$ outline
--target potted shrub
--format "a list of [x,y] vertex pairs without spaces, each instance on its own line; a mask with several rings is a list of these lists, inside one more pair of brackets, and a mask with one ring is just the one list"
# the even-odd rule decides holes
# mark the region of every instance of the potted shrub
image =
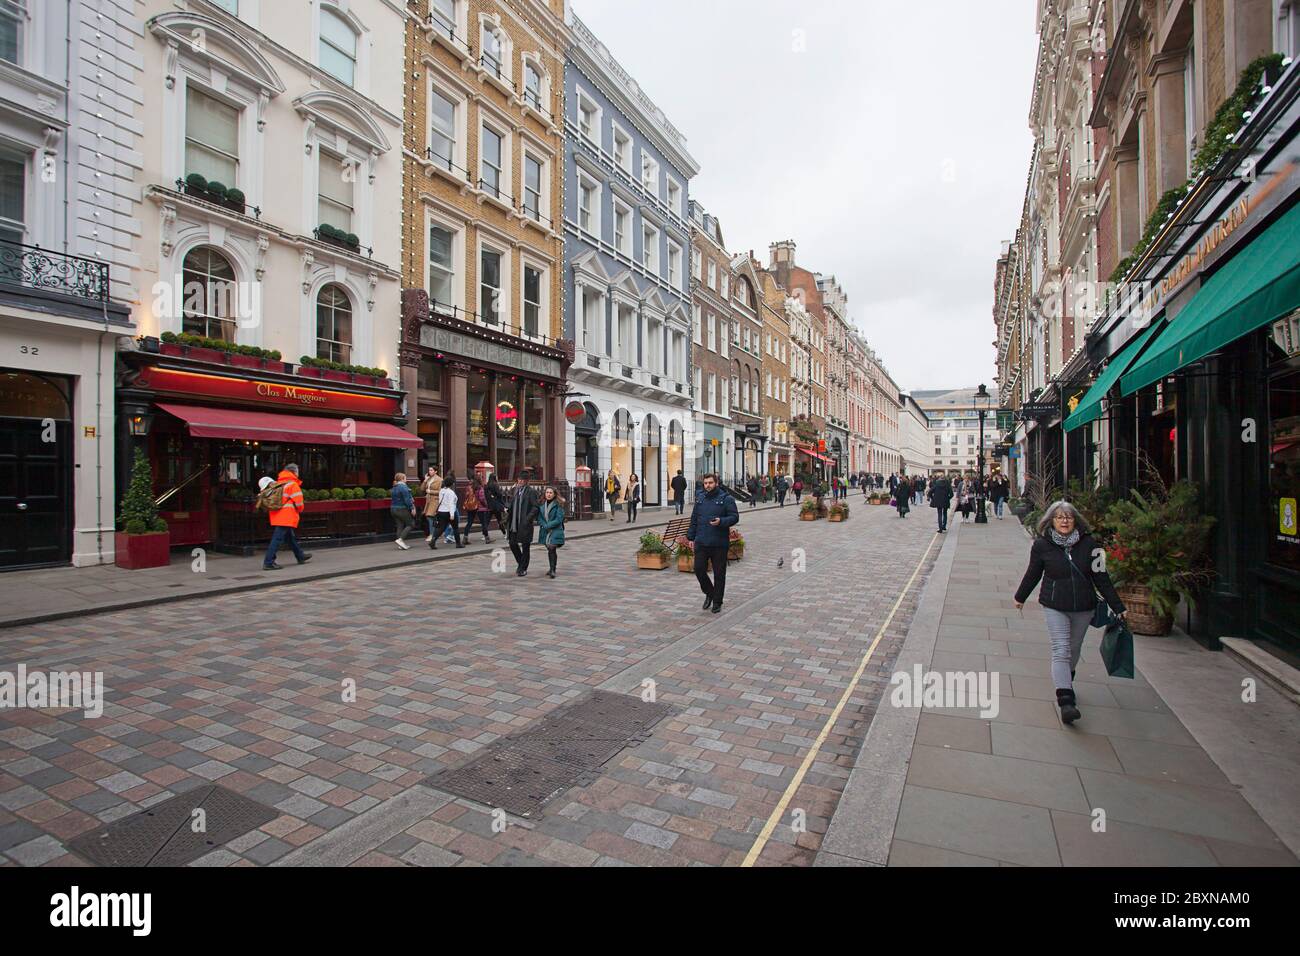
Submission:
[[831,505],[828,511],[828,520],[832,522],[841,522],[847,520],[849,513],[849,508],[847,502],[841,501]]
[[242,367],[255,368],[264,368],[265,361],[260,355],[260,350],[252,346],[237,346],[226,354],[229,364]]
[[170,536],[167,524],[159,515],[153,498],[151,466],[142,449],[136,449],[129,487],[123,499],[118,517],[119,530],[115,535],[115,562],[117,566],[128,569],[139,569],[168,566],[170,558]]
[[694,545],[684,537],[680,537],[676,540],[675,547],[677,569],[681,572],[694,573]]
[[733,527],[729,530],[728,541],[728,552],[727,557],[728,561],[737,561],[742,559],[744,555],[745,541],[743,536],[739,530]]
[[1185,479],[1166,486],[1162,479],[1151,482],[1146,492],[1132,491],[1129,500],[1114,503],[1105,516],[1112,535],[1107,554],[1107,568],[1128,611],[1130,630],[1138,634],[1165,635],[1171,630],[1174,613],[1180,600],[1192,601],[1213,576],[1209,549],[1210,533],[1216,518],[1199,513],[1197,486]]
[[661,536],[655,532],[645,532],[639,538],[639,548],[636,555],[637,567],[641,569],[650,569],[661,570],[667,567],[672,550],[664,542]]
[[807,498],[801,504],[799,510],[799,520],[806,521],[811,521],[816,520],[820,516],[817,502],[811,498]]
[[243,214],[245,210],[246,197],[242,191],[236,188],[231,188],[226,191],[225,205],[238,213]]
[[225,206],[227,201],[227,187],[223,184],[217,181],[209,181],[207,185],[207,194],[206,199],[215,204]]
[[201,174],[195,173],[191,173],[186,176],[184,181],[183,190],[185,194],[197,198],[208,199],[208,181]]

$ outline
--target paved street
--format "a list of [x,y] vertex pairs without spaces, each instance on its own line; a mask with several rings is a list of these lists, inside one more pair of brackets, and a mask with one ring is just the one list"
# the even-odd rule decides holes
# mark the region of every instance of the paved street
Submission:
[[[793,508],[741,514],[747,557],[731,566],[725,612],[704,614],[693,575],[636,570],[634,535],[616,534],[575,541],[561,553],[560,578],[548,581],[540,548],[528,579],[493,573],[490,554],[41,624],[0,632],[0,668],[103,670],[107,701],[102,719],[45,710],[8,710],[0,721],[0,846],[6,865],[75,864],[64,841],[179,793],[214,781],[279,810],[278,818],[200,859],[201,865],[346,864],[625,864],[812,864],[891,669],[940,542],[924,509],[902,522],[891,509],[853,503],[849,523],[799,522]],[[504,832],[494,832],[489,809],[433,790],[420,782],[593,688],[640,694],[646,679],[676,712],[656,725],[648,739],[614,756],[597,779],[559,795],[536,821],[511,818]],[[848,699],[842,699],[878,635],[880,639]],[[356,702],[342,700],[346,680],[356,682]]]

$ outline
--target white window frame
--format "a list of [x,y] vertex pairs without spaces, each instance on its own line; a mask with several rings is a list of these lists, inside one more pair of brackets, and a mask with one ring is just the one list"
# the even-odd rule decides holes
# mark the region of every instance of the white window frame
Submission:
[[704,410],[708,412],[715,412],[720,405],[720,401],[721,396],[718,390],[717,377],[715,372],[708,373],[708,388],[705,394],[706,400],[704,404]]
[[[522,155],[520,167],[521,178],[519,207],[526,220],[536,222],[543,226],[554,226],[551,217],[550,186],[551,172],[550,161],[546,151],[537,147],[531,139],[524,138],[522,145]],[[538,210],[541,219],[534,218],[527,210],[527,161],[530,157],[540,164]]]
[[[624,173],[629,178],[634,178],[633,167],[633,159],[635,152],[635,142],[629,133],[613,119],[610,124],[612,129],[611,150],[616,167]],[[619,145],[620,137],[626,144],[626,153],[620,160]]]
[[[351,204],[348,208],[348,221],[345,229],[335,221],[328,224],[349,233],[359,234],[356,221],[358,214],[357,208],[358,192],[359,164],[355,158],[344,155],[338,155],[332,150],[327,150],[319,147],[315,150],[317,163],[317,210],[316,223],[317,227],[324,225],[319,212],[321,204],[326,198],[322,190],[322,168],[327,158],[339,164],[341,173],[346,176],[347,170],[351,168],[353,177],[349,183],[351,187]],[[342,206],[340,202],[331,198],[329,204]]]
[[[544,260],[521,253],[519,272],[520,303],[518,335],[523,338],[542,343],[549,336],[550,328],[549,316],[550,312],[550,268]],[[540,273],[537,331],[531,335],[527,333],[525,324],[526,302],[525,298],[527,285],[525,280],[527,268]]]
[[695,345],[702,347],[703,332],[702,327],[703,323],[702,308],[699,302],[692,303],[692,322],[693,332],[692,339]]
[[708,347],[710,351],[717,352],[717,343],[718,339],[717,332],[717,317],[713,313],[709,313],[708,318]]
[[719,292],[723,299],[730,299],[731,287],[730,278],[725,268],[720,269],[719,282]]
[[641,256],[639,263],[647,272],[657,276],[661,266],[660,248],[662,235],[659,227],[647,220],[642,218],[641,236],[642,246]]
[[[425,155],[435,168],[459,182],[468,181],[467,163],[468,141],[467,131],[468,99],[464,92],[432,69],[427,69],[426,92],[426,151]],[[455,168],[447,170],[439,160],[430,158],[434,128],[431,111],[428,107],[435,92],[453,104],[453,138],[450,161]]]
[[[244,188],[245,174],[244,152],[247,141],[245,126],[247,112],[244,106],[200,84],[187,81],[181,100],[181,163],[183,171],[181,178],[196,171],[188,168],[187,152],[190,140],[189,131],[189,94],[191,90],[236,112],[237,148],[238,152],[234,155],[235,169],[234,181],[222,184],[230,188],[239,188],[247,194],[248,190]],[[218,152],[214,147],[203,144],[205,148]]]
[[464,243],[465,232],[464,227],[449,219],[426,210],[424,222],[424,282],[426,291],[432,302],[433,298],[429,277],[432,266],[429,243],[430,228],[435,225],[449,232],[452,238],[450,254],[451,262],[451,301],[439,304],[451,305],[463,310],[465,306],[465,266]]
[[[599,241],[601,235],[602,183],[595,177],[578,168],[576,174],[578,181],[578,187],[575,191],[575,221],[580,231],[588,234]],[[588,227],[582,226],[582,194],[584,185],[589,186],[591,190],[592,202],[592,207],[590,211]]]
[[[643,147],[641,151],[641,165],[640,182],[643,188],[658,200],[660,197],[660,186],[662,179],[660,165]],[[653,180],[652,184],[647,181]]]
[[[511,287],[513,274],[512,263],[513,257],[508,244],[485,238],[480,234],[477,244],[475,263],[476,284],[475,289],[474,311],[477,317],[477,323],[486,327],[499,329],[504,331],[508,329],[512,310],[512,296]],[[498,311],[496,323],[490,324],[485,321],[482,312],[482,291],[484,285],[482,271],[482,256],[485,251],[497,254],[501,257],[500,277],[501,285],[498,290]]]
[[[635,236],[634,232],[636,220],[632,207],[612,193],[612,241],[616,251],[631,260],[633,255]],[[626,215],[626,226],[623,232],[621,242],[618,225],[620,214]]]
[[[512,182],[513,163],[512,159],[513,147],[511,125],[502,122],[494,115],[480,110],[479,125],[479,133],[478,168],[475,174],[475,186],[490,201],[495,201],[513,209],[514,201]],[[485,127],[501,138],[501,167],[499,171],[499,186],[495,192],[485,186],[482,174],[484,169],[483,142],[483,131]]]
[[708,287],[716,291],[717,287],[717,267],[714,260],[710,258],[707,263],[707,283]]
[[701,278],[702,260],[702,255],[699,249],[692,248],[692,277],[697,280]]
[[[366,96],[370,95],[370,41],[369,30],[353,11],[352,6],[320,0],[313,0],[311,57],[313,66],[329,79]],[[356,37],[356,54],[353,80],[351,84],[336,76],[322,65],[320,55],[322,40],[321,31],[321,13],[327,9],[350,26]]]
[[[602,128],[602,109],[597,100],[580,86],[576,87],[575,104],[576,113],[574,120],[580,134],[589,144],[599,149],[601,148]],[[588,111],[592,115],[590,129],[584,129],[583,120]],[[583,107],[590,107],[589,111]]]
[[667,192],[666,204],[674,216],[685,218],[686,214],[684,202],[685,190],[681,183],[670,174],[666,174]]
[[[536,112],[549,119],[551,115],[550,105],[550,76],[535,53],[525,52],[521,54],[521,70],[519,98],[523,106]],[[529,70],[537,76],[538,86],[536,93],[538,102],[531,101],[528,85]]]
[[680,244],[669,238],[667,242],[667,261],[666,265],[668,282],[675,289],[680,289],[682,285],[682,264],[683,250]]

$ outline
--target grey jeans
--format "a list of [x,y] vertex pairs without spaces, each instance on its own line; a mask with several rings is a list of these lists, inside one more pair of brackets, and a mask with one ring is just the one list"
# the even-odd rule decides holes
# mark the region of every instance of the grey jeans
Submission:
[[1045,607],[1043,609],[1051,644],[1051,670],[1054,686],[1058,689],[1072,689],[1072,673],[1077,667],[1083,641],[1094,612],[1088,611],[1064,612]]

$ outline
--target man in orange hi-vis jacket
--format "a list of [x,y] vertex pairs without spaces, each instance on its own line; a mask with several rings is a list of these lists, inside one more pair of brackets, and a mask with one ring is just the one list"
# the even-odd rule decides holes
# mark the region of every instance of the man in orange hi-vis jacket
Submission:
[[269,511],[269,519],[274,532],[264,559],[263,570],[277,570],[282,567],[276,563],[276,556],[281,545],[288,544],[300,564],[306,563],[313,555],[302,550],[297,539],[296,532],[304,505],[304,499],[299,477],[299,466],[290,462],[278,475],[276,481],[281,487],[282,506]]

